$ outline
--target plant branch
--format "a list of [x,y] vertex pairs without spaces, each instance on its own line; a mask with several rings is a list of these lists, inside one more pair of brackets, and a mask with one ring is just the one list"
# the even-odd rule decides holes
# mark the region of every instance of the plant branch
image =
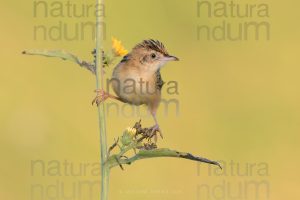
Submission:
[[154,158],[165,157],[169,157],[186,159],[210,164],[218,166],[222,169],[219,163],[215,161],[212,161],[208,159],[192,155],[193,154],[188,153],[180,152],[166,148],[159,148],[161,149],[147,150],[141,150],[134,156],[130,158],[123,159],[118,155],[114,155],[110,156],[110,157],[105,164],[106,165],[110,168],[111,168],[124,164],[131,164],[136,161],[144,159]]
[[[109,177],[110,169],[104,165],[107,158],[108,155],[107,150],[106,125],[106,122],[104,108],[104,103],[103,103],[98,106],[98,118],[99,122],[100,140],[101,162],[101,167],[102,165],[101,172],[101,200],[108,200],[109,186]],[[102,24],[103,24],[104,20],[104,15],[99,13],[96,17],[96,56],[95,60],[96,72],[96,89],[103,89],[104,87],[104,77],[103,68],[104,64],[103,47],[103,36],[104,32]],[[104,6],[104,0],[96,0],[96,7],[99,7],[100,5]]]
[[[153,137],[156,142],[157,132],[153,132],[153,128],[143,128],[141,122],[141,121],[135,123],[135,125],[131,128],[127,128],[123,133],[120,139],[115,140],[114,144],[109,148],[109,153],[114,150],[115,147],[119,146],[119,152],[110,156],[106,161],[105,164],[108,168],[112,168],[118,166],[120,166],[122,170],[124,169],[122,165],[125,164],[130,164],[136,161],[144,159],[164,157],[180,158],[200,162],[214,165],[218,166],[222,169],[219,163],[215,161],[210,160],[206,158],[195,156],[189,153],[181,152],[173,150],[166,148],[157,148],[157,143],[152,141]],[[126,155],[126,153],[133,150],[135,155],[129,158]]]
[[76,56],[70,53],[60,50],[28,50],[21,52],[26,55],[36,55],[48,57],[52,57],[59,58],[65,60],[67,60],[73,62],[86,69],[93,73],[95,76],[96,72],[96,68],[94,63],[92,63],[85,61],[82,60]]

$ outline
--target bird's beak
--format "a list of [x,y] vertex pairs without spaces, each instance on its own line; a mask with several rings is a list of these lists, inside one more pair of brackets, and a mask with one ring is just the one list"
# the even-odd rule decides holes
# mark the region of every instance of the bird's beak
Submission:
[[175,57],[176,56],[167,55],[162,59],[165,61],[179,61],[179,58]]

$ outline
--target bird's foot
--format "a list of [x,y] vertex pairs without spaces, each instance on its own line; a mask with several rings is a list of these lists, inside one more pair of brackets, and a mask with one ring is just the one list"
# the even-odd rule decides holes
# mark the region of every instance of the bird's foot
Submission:
[[160,136],[163,140],[163,135],[161,130],[158,124],[155,125],[149,129],[151,129],[151,134],[153,138],[154,136],[154,140],[157,141],[157,134],[158,132]]
[[103,102],[108,98],[109,98],[109,94],[104,91],[105,90],[99,89],[94,91],[97,93],[97,94],[93,101],[92,100],[92,105],[94,105],[96,103],[97,106],[101,105],[99,104]]

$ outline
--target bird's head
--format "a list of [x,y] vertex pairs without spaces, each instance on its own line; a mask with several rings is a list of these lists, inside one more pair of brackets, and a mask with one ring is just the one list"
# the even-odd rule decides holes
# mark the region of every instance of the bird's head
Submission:
[[139,67],[143,70],[156,72],[158,70],[168,62],[171,61],[176,61],[180,60],[175,56],[171,56],[167,51],[164,45],[160,41],[150,39],[152,40],[145,40],[135,46],[130,54],[130,56],[139,62]]

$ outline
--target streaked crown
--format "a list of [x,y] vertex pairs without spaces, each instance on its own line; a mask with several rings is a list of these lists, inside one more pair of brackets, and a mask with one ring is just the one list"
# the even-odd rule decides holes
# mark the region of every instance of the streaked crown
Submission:
[[149,39],[150,40],[145,40],[142,42],[138,44],[133,48],[135,49],[144,48],[148,50],[153,50],[159,52],[164,55],[166,56],[170,55],[169,54],[166,49],[162,42],[161,42],[157,40]]

